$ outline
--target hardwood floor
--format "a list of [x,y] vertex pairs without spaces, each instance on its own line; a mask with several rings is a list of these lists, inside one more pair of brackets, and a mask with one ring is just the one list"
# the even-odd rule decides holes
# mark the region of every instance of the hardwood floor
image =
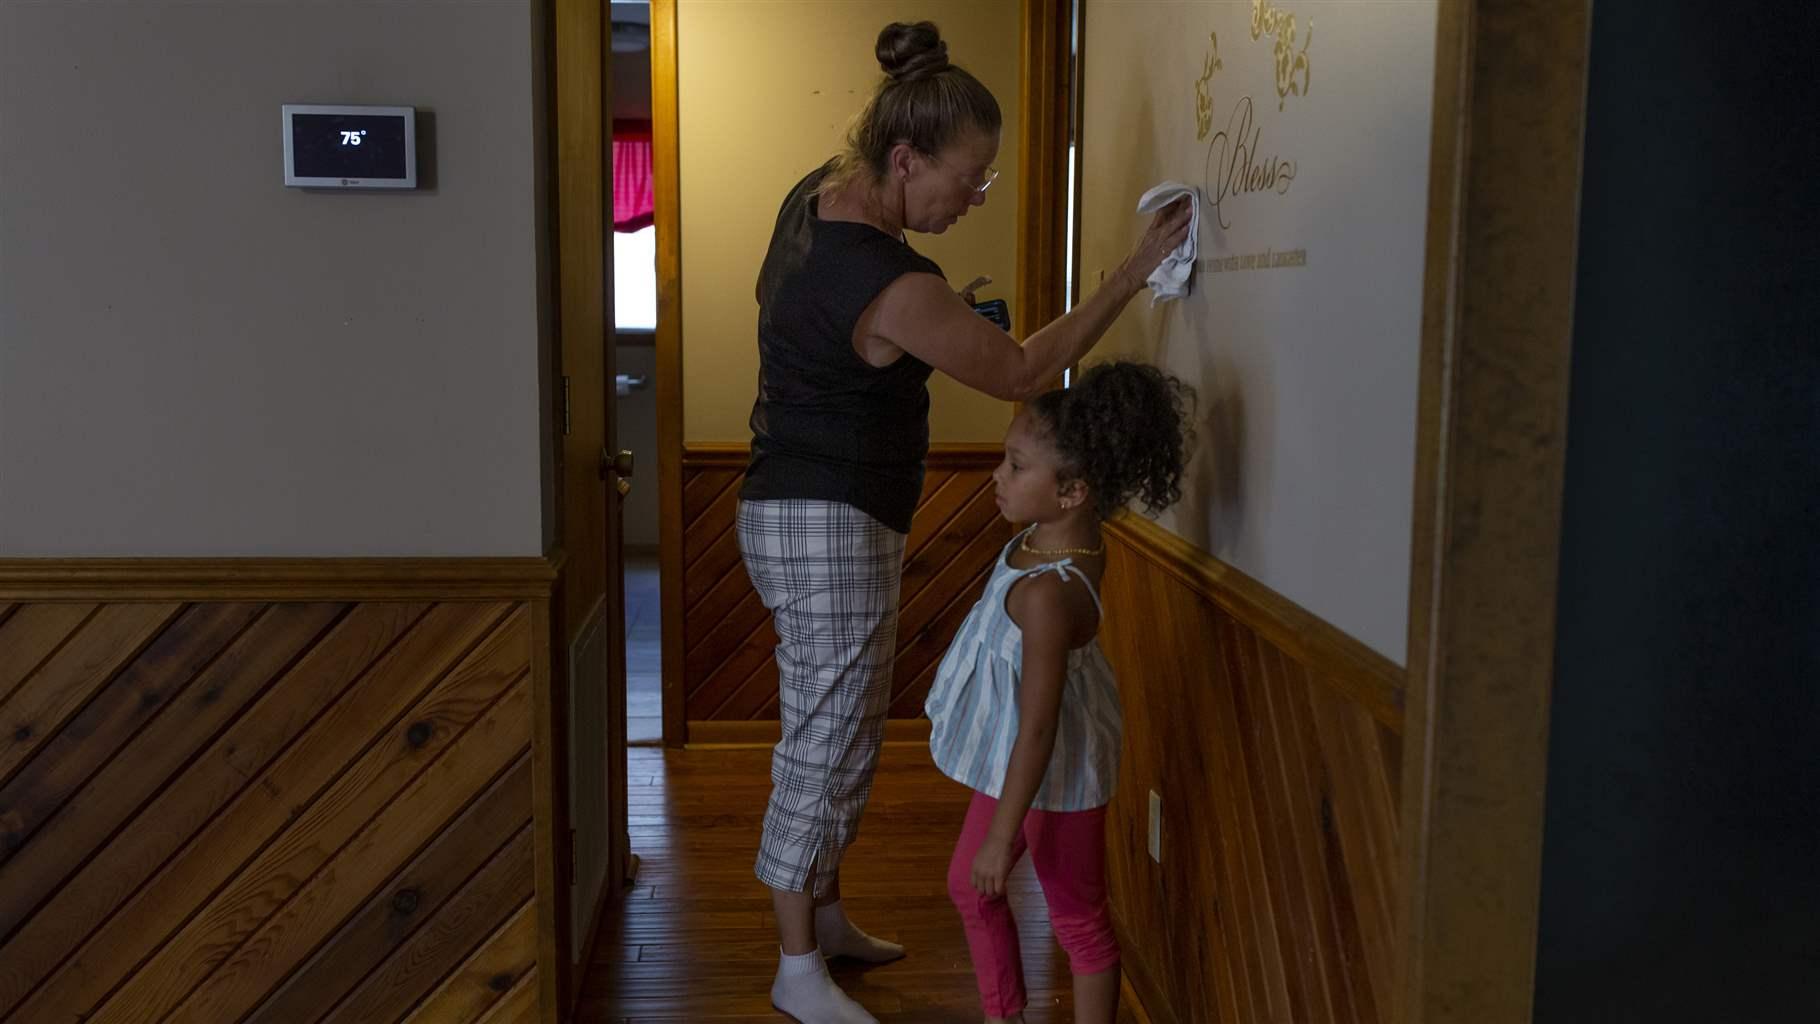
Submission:
[[[633,847],[642,860],[635,886],[607,921],[585,983],[577,1020],[586,1024],[777,1024],[788,1019],[770,1008],[768,992],[778,957],[767,890],[752,877],[752,863],[769,785],[769,749],[669,751],[636,747],[630,753],[630,819]],[[969,794],[930,767],[926,745],[887,745],[860,838],[848,855],[843,872],[844,902],[860,927],[909,947],[907,958],[871,969],[837,962],[833,972],[844,988],[885,1024],[962,1024],[982,1019],[959,919],[945,893],[946,868]],[[1026,859],[1013,876],[1013,902],[1019,915],[1029,997],[1028,1024],[1061,1024],[1072,1019],[1067,960],[1052,938],[1040,889]],[[1120,1024],[1134,1022],[1128,1008],[1121,1008]]]

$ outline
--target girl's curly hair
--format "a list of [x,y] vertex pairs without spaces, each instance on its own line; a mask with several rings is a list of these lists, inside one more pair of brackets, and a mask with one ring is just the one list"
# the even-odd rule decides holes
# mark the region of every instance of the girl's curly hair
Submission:
[[1107,519],[1136,498],[1153,515],[1181,498],[1181,478],[1193,439],[1190,417],[1196,397],[1192,388],[1152,365],[1117,360],[1088,369],[1071,389],[1045,392],[1027,405],[1061,460],[1061,479],[1082,479],[1091,490],[1099,517]]

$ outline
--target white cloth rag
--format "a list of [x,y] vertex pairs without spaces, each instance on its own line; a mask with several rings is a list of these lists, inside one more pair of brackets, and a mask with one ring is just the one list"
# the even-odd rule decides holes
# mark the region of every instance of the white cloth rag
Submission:
[[1191,213],[1188,232],[1185,238],[1148,276],[1147,283],[1152,289],[1151,306],[1186,295],[1190,290],[1193,267],[1197,256],[1200,197],[1197,188],[1175,181],[1166,181],[1153,186],[1140,199],[1136,211],[1141,214],[1154,213],[1184,195],[1189,197]]

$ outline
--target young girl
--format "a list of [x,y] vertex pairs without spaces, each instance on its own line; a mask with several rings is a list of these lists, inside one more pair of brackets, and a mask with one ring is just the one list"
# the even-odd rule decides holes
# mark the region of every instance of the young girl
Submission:
[[1047,392],[1030,403],[1011,423],[994,481],[1000,512],[1010,521],[1034,524],[1008,545],[940,667],[926,703],[934,762],[945,774],[975,790],[948,873],[949,894],[962,914],[987,1022],[1020,1022],[1026,1001],[1016,927],[1005,898],[1007,876],[1027,848],[1047,899],[1052,927],[1071,962],[1077,1024],[1112,1024],[1119,990],[1119,953],[1107,906],[1104,873],[1104,818],[1119,760],[1122,718],[1112,673],[1095,640],[1101,612],[1098,587],[1105,565],[1101,523],[1136,497],[1153,513],[1178,500],[1187,438],[1184,410],[1194,397],[1182,383],[1151,366],[1120,361],[1094,367],[1071,390]]

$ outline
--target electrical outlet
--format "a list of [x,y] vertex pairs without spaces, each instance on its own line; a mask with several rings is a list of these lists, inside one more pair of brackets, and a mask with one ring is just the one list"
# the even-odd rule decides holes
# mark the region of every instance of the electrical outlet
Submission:
[[1162,802],[1160,795],[1152,789],[1149,794],[1148,850],[1152,860],[1160,864],[1161,858]]

